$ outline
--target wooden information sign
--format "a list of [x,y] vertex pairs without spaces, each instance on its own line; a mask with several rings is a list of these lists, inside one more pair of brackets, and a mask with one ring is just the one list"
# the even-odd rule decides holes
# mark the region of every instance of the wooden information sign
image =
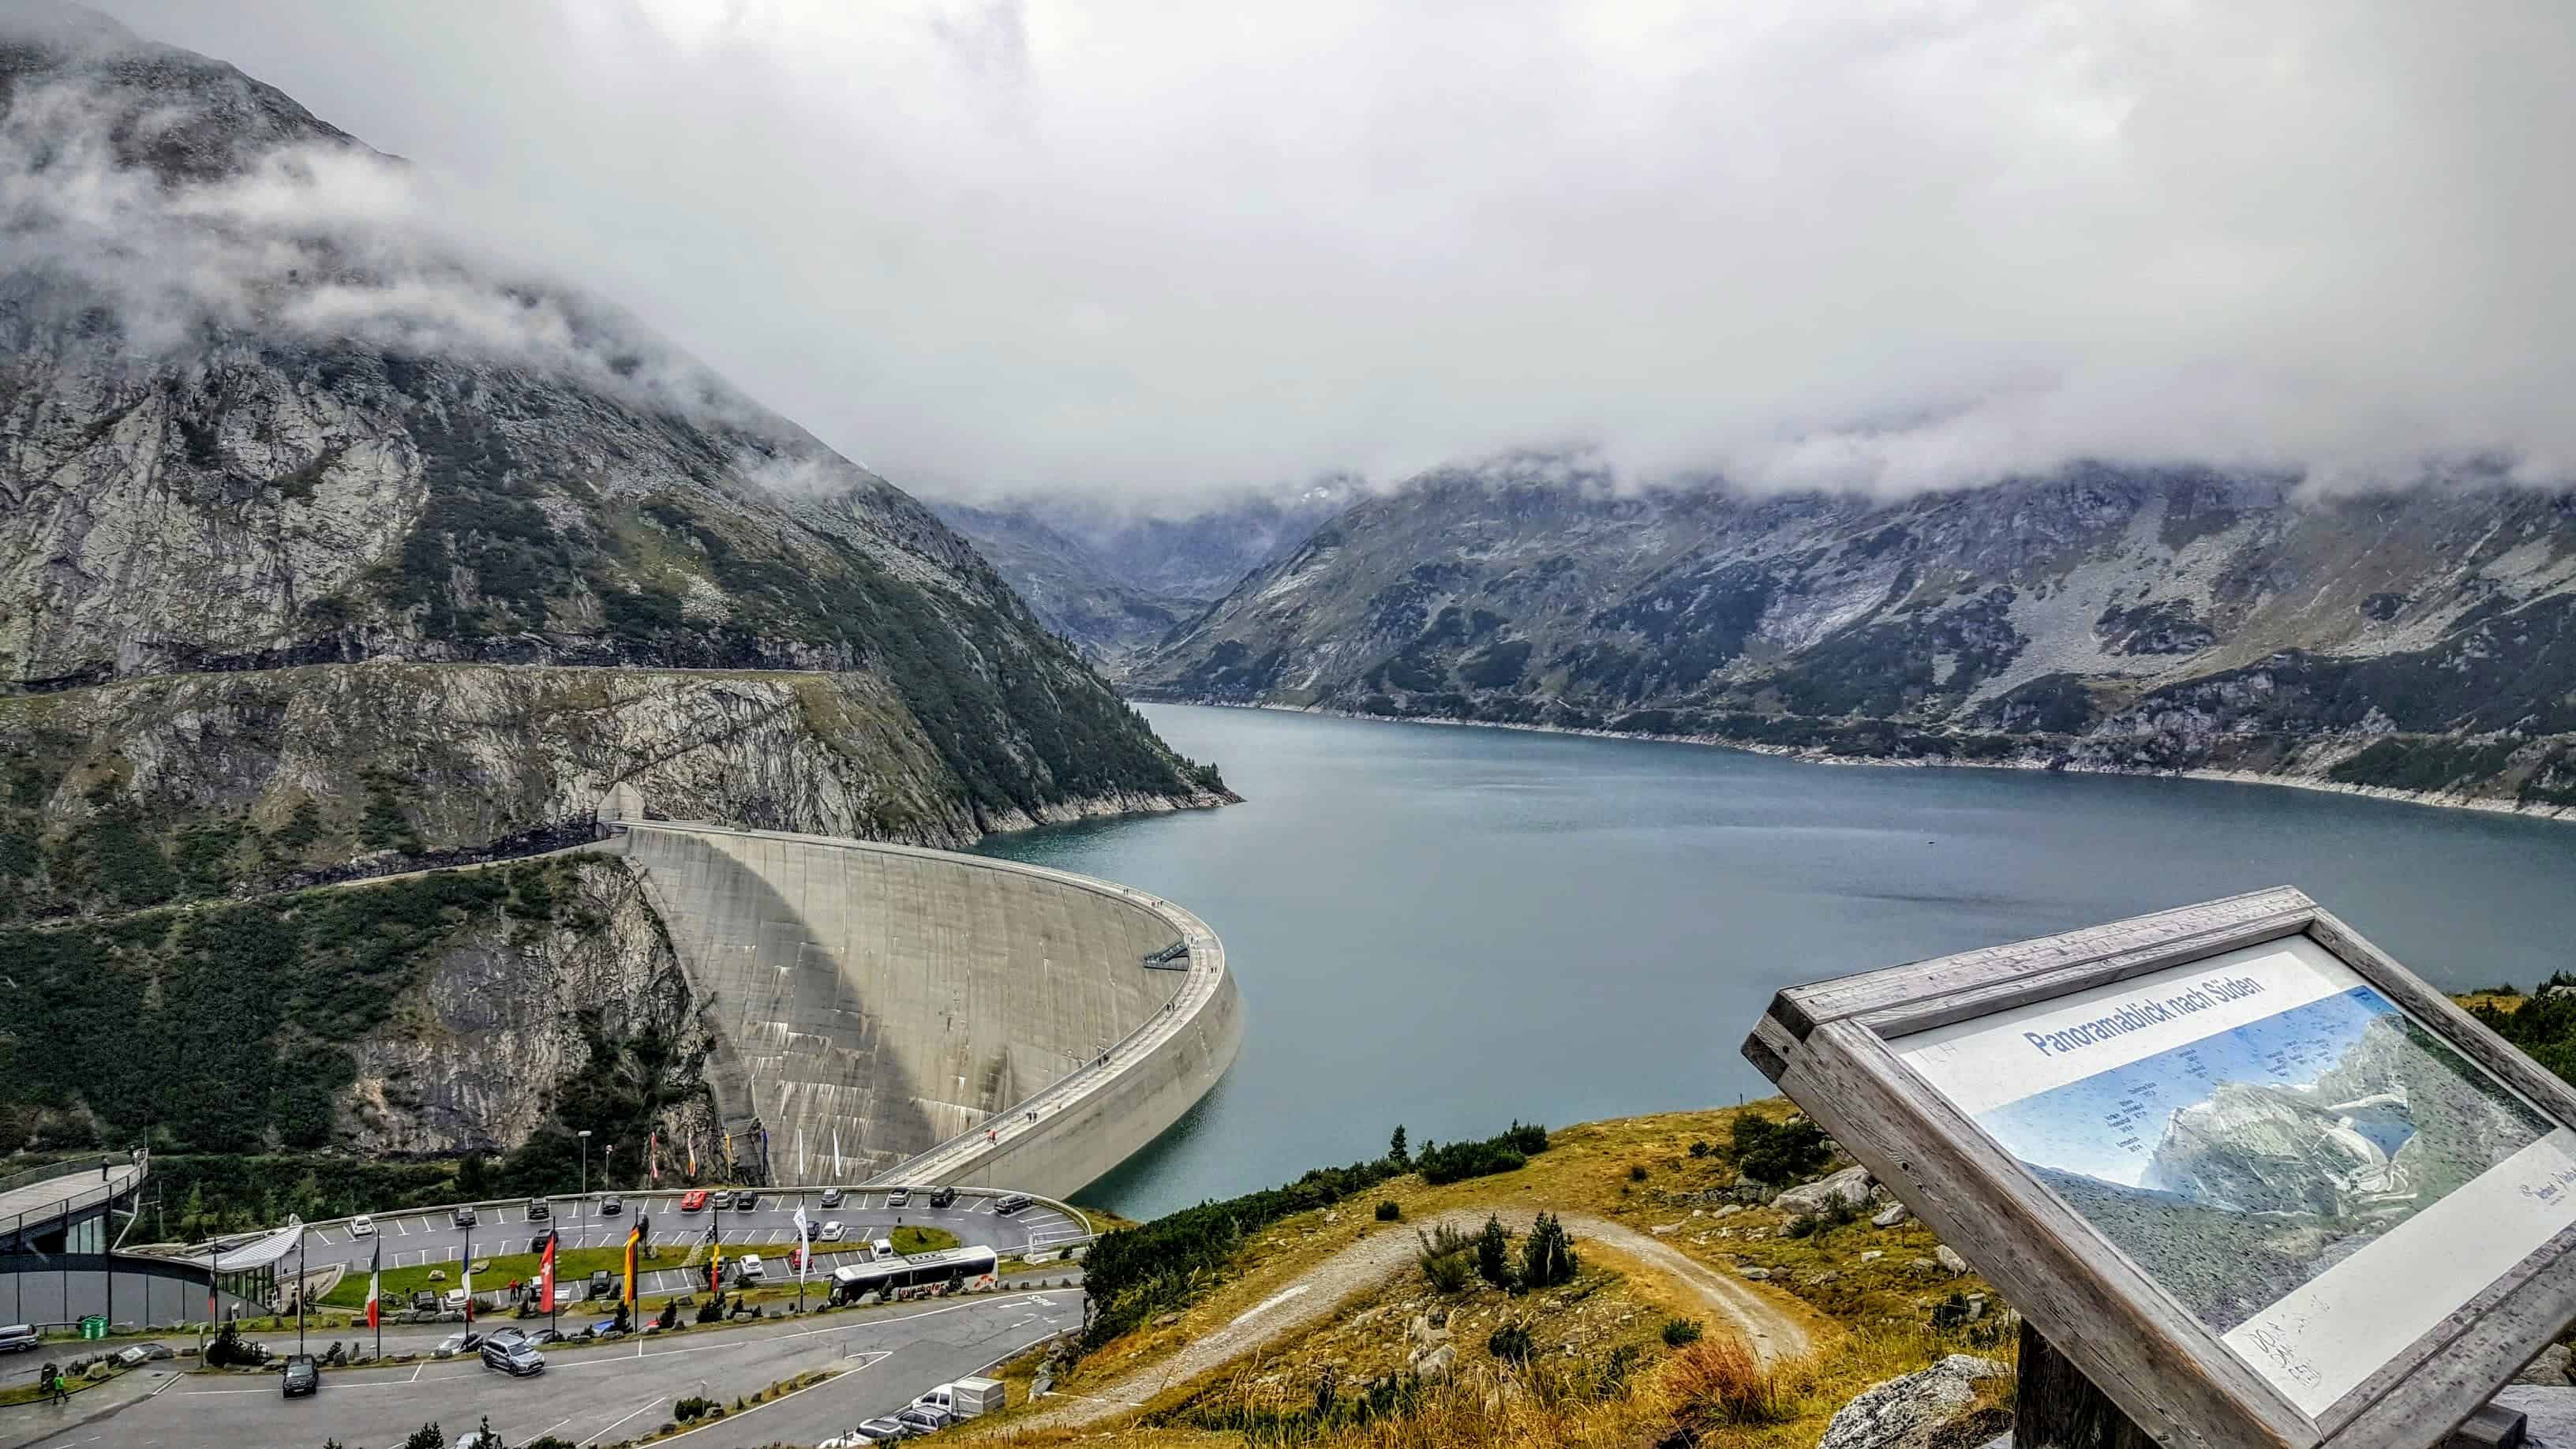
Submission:
[[2475,1412],[2576,1314],[2576,1093],[2297,891],[2286,888],[1782,991],[1744,1053],[2003,1293],[2040,1335],[2152,1441],[2201,1449],[2428,1449]]

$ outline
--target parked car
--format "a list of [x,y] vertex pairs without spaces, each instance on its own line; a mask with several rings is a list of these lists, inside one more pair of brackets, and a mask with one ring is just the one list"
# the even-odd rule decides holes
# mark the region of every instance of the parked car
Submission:
[[765,1266],[759,1253],[742,1255],[734,1260],[737,1284],[753,1284],[765,1281]]
[[622,1198],[615,1194],[607,1194],[600,1200],[599,1211],[604,1216],[616,1216],[622,1212]]
[[894,1245],[890,1237],[875,1239],[870,1245],[872,1259],[877,1260],[890,1259],[897,1256]]
[[531,1237],[527,1251],[532,1255],[542,1255],[550,1234],[538,1234]]
[[440,1359],[452,1358],[478,1349],[483,1341],[483,1335],[469,1330],[451,1334],[440,1342],[432,1351],[432,1357]]
[[549,1202],[543,1197],[532,1197],[527,1201],[525,1213],[527,1219],[531,1221],[545,1221],[550,1219],[551,1209]]
[[441,1306],[448,1312],[463,1312],[467,1305],[467,1295],[463,1287],[459,1286],[447,1290],[443,1297]]
[[301,1395],[311,1395],[317,1391],[319,1382],[318,1362],[313,1355],[299,1354],[288,1357],[285,1361],[282,1377],[282,1396],[290,1398]]
[[748,1189],[737,1192],[733,1207],[739,1211],[751,1211],[759,1208],[760,1200],[758,1193]]
[[838,1220],[830,1220],[823,1224],[817,1236],[820,1241],[829,1242],[837,1242],[842,1240],[845,1230],[844,1224]]
[[829,1187],[822,1192],[820,1203],[824,1209],[835,1209],[841,1205],[844,1197],[844,1190],[839,1187]]
[[512,1342],[489,1341],[481,1347],[481,1360],[486,1368],[500,1370],[514,1377],[530,1376],[543,1372],[545,1365],[544,1358],[535,1346],[522,1338]]
[[889,1208],[904,1208],[910,1205],[912,1189],[908,1187],[898,1187],[891,1192],[887,1204]]
[[352,1238],[365,1238],[374,1236],[376,1230],[371,1216],[361,1214],[352,1218],[349,1223],[349,1232]]
[[41,1341],[39,1331],[30,1324],[16,1324],[0,1328],[0,1351],[15,1352],[32,1350],[38,1347]]
[[554,1307],[559,1308],[573,1304],[578,1299],[578,1289],[574,1284],[558,1282],[554,1290]]
[[1000,1198],[994,1205],[994,1213],[1004,1215],[1015,1214],[1031,1206],[1031,1200],[1027,1195],[1014,1193]]
[[953,1205],[959,1197],[959,1190],[954,1186],[942,1186],[935,1190],[929,1198],[929,1206],[935,1209],[944,1209]]
[[[542,1327],[528,1334],[527,1340],[532,1346],[541,1347],[566,1341],[569,1336],[555,1329]],[[559,1301],[565,1301],[562,1296],[567,1290],[558,1288]]]
[[857,1443],[867,1445],[893,1444],[914,1436],[914,1430],[894,1417],[882,1417],[864,1421],[855,1432],[859,1437]]
[[433,1291],[425,1289],[415,1291],[411,1298],[411,1308],[416,1311],[435,1311],[439,1306],[438,1295]]
[[899,1411],[894,1417],[909,1428],[916,1435],[927,1435],[935,1433],[949,1424],[949,1416],[942,1412],[915,1406]]
[[453,1449],[504,1449],[503,1440],[498,1431],[477,1428],[461,1434],[453,1443]]
[[506,1347],[525,1342],[527,1335],[521,1330],[514,1327],[505,1327],[488,1334],[485,1340],[485,1346],[500,1345]]
[[707,1206],[709,1195],[705,1189],[691,1189],[682,1196],[679,1203],[679,1210],[685,1213],[692,1213],[702,1210]]
[[717,1211],[725,1210],[731,1207],[734,1195],[730,1189],[719,1188],[713,1191],[706,1204],[710,1208]]
[[612,1296],[615,1290],[609,1271],[605,1269],[600,1269],[593,1272],[589,1285],[589,1295],[593,1300]]
[[460,1228],[475,1226],[478,1220],[475,1207],[469,1205],[456,1207],[452,1215],[453,1225]]

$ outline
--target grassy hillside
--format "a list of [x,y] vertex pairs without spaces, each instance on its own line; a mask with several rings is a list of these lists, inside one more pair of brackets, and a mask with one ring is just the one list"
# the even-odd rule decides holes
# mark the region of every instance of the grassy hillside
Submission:
[[[1406,1265],[1329,1316],[1256,1355],[1154,1392],[1131,1423],[1115,1429],[1048,1427],[1025,1407],[997,1428],[1014,1444],[1095,1443],[1127,1449],[1188,1445],[1574,1445],[1644,1449],[1722,1430],[1727,1445],[1812,1445],[1835,1410],[1866,1386],[1964,1351],[2010,1360],[2014,1344],[1985,1284],[1934,1265],[1935,1238],[1917,1222],[1876,1229],[1866,1219],[1822,1225],[1735,1200],[1737,1118],[1786,1119],[1789,1104],[1773,1100],[1746,1107],[1593,1123],[1556,1132],[1548,1149],[1502,1171],[1435,1185],[1413,1170],[1361,1182],[1384,1162],[1331,1171],[1350,1191],[1270,1222],[1225,1202],[1197,1212],[1242,1225],[1232,1248],[1134,1327],[1096,1344],[1056,1380],[1059,1390],[1086,1395],[1172,1361],[1189,1346],[1304,1295],[1348,1291],[1330,1265],[1339,1254],[1392,1237]],[[1493,1212],[1524,1221],[1535,1211],[1603,1221],[1645,1236],[1656,1250],[1609,1246],[1573,1228],[1574,1276],[1542,1288],[1507,1291],[1475,1274],[1446,1290],[1418,1262],[1423,1226],[1456,1215],[1473,1224]],[[1666,1248],[1691,1267],[1744,1282],[1814,1339],[1814,1356],[1769,1373],[1750,1361]],[[1408,1374],[1405,1361],[1436,1314],[1457,1357],[1444,1383]],[[1519,1264],[1531,1233],[1509,1233],[1507,1258]],[[1010,1367],[1022,1402],[1035,1362]]]

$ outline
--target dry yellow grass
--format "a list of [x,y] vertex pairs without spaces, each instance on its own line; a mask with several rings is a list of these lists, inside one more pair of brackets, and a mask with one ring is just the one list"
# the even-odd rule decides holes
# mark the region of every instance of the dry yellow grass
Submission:
[[[1722,1274],[1757,1266],[1773,1276],[1756,1288],[1805,1320],[1818,1348],[1813,1358],[1741,1386],[1767,1413],[1708,1421],[1713,1365],[1727,1356],[1724,1325],[1710,1320],[1704,1345],[1676,1354],[1659,1341],[1666,1316],[1704,1317],[1697,1293],[1650,1265],[1576,1236],[1586,1269],[1576,1288],[1512,1299],[1485,1289],[1451,1299],[1460,1373],[1404,1414],[1298,1441],[1342,1449],[1522,1444],[1647,1449],[1686,1427],[1706,1428],[1705,1444],[1812,1447],[1835,1410],[1864,1388],[1963,1350],[2011,1360],[2010,1335],[1995,1342],[1991,1321],[1950,1332],[1931,1328],[1930,1310],[1950,1295],[1988,1292],[1981,1281],[1926,1266],[1938,1241],[1917,1223],[1876,1230],[1863,1221],[1800,1240],[1778,1236],[1784,1214],[1722,1201],[1735,1170],[1716,1153],[1693,1158],[1691,1144],[1725,1145],[1739,1110],[1781,1117],[1793,1109],[1776,1099],[1747,1107],[1614,1120],[1559,1130],[1551,1150],[1517,1172],[1434,1188],[1411,1175],[1329,1210],[1288,1219],[1258,1234],[1237,1257],[1229,1276],[1185,1312],[1167,1316],[1093,1354],[1057,1388],[1078,1394],[1151,1366],[1268,1301],[1354,1243],[1455,1212],[1538,1210],[1589,1214],[1628,1225]],[[1287,1410],[1310,1401],[1328,1365],[1346,1395],[1404,1364],[1406,1323],[1435,1296],[1416,1272],[1350,1300],[1337,1313],[1256,1354],[1154,1396],[1126,1428],[1015,1430],[1025,1409],[984,1430],[986,1437],[1032,1448],[1075,1443],[1142,1449],[1255,1443],[1241,1431],[1186,1428],[1231,1406]],[[1525,1369],[1493,1361],[1483,1339],[1503,1314],[1525,1321],[1544,1352]],[[1620,1345],[1635,1351],[1638,1365],[1623,1392],[1603,1392],[1599,1366]],[[1024,1403],[1032,1362],[1008,1366],[1015,1402]],[[1371,1210],[1380,1198],[1398,1202],[1404,1221],[1376,1223]]]

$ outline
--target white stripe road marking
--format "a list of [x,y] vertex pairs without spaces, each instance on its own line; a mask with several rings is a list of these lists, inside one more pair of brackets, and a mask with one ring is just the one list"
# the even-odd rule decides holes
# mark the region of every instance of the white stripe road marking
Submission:
[[588,1438],[579,1442],[584,1447],[598,1442],[619,1426],[638,1415],[656,1406],[662,1401],[657,1397],[614,1421]]

